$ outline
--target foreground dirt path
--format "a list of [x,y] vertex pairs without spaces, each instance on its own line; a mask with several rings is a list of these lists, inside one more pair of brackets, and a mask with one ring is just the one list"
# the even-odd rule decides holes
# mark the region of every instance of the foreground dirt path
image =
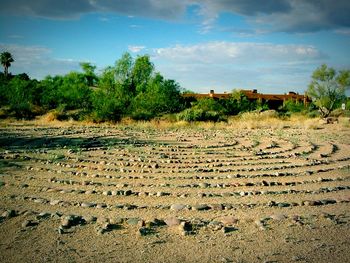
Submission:
[[60,128],[13,124],[0,129],[0,262],[252,262],[350,262],[350,209],[350,129],[331,125],[319,130],[291,129],[272,130],[268,129],[250,130],[185,128],[160,130],[125,127],[80,126]]

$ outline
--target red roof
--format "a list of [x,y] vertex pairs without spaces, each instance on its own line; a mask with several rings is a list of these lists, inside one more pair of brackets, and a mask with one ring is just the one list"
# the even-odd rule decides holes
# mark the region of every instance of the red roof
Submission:
[[[305,95],[301,95],[294,92],[290,92],[287,94],[265,94],[259,93],[258,94],[256,90],[241,90],[241,91],[248,99],[255,100],[259,99],[271,101],[282,101],[291,99],[294,100],[298,100],[303,101],[304,99],[307,101],[311,101],[310,98]],[[197,98],[195,99],[208,98],[226,99],[230,98],[231,94],[232,93],[214,93],[214,91],[209,92],[211,93],[203,94],[188,94],[190,93],[183,94],[183,97],[188,98]]]

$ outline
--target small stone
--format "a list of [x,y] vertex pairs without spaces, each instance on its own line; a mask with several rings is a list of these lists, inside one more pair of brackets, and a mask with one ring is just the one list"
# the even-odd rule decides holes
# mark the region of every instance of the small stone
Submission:
[[141,236],[145,236],[151,233],[152,232],[150,228],[144,227],[142,227],[138,229],[137,233]]
[[280,221],[288,217],[283,214],[274,214],[270,216],[273,220]]
[[95,205],[96,204],[86,202],[82,202],[84,203],[81,203],[81,207],[86,207],[86,208],[90,207],[94,207]]
[[292,206],[288,203],[278,203],[278,205],[277,206],[282,208]]
[[180,204],[173,204],[172,206],[171,204],[170,210],[173,210],[178,211],[182,210],[186,208],[186,205]]
[[224,209],[224,206],[221,204],[211,204],[209,205],[210,209],[218,211],[220,211]]
[[138,225],[138,224],[140,220],[139,218],[129,218],[126,222],[128,223],[126,224],[133,225]]
[[107,205],[103,203],[100,203],[96,205],[96,208],[103,209],[101,208],[106,208],[107,206]]
[[93,223],[91,222],[96,222],[97,218],[94,216],[85,216],[82,218],[86,224]]
[[238,230],[234,227],[232,227],[224,226],[221,230],[224,234]]
[[16,216],[16,212],[13,210],[7,210],[1,214],[1,217],[4,218],[10,218]]
[[107,196],[111,195],[111,191],[107,190],[109,191],[103,191],[103,193],[102,194],[106,196]]
[[179,226],[179,230],[186,232],[192,231],[192,227],[190,223],[188,222],[181,222]]
[[192,206],[192,210],[201,211],[210,209],[210,207],[208,205],[204,204],[198,204],[200,205],[196,205]]
[[32,223],[31,220],[24,220],[26,221],[22,222],[21,226],[24,228],[32,225],[30,224]]
[[64,216],[66,217],[62,218],[61,222],[61,226],[64,228],[69,228],[71,225],[72,227],[73,217],[69,216]]
[[205,188],[209,187],[209,184],[207,183],[200,183],[197,185],[201,188]]
[[220,222],[221,222],[225,225],[233,225],[237,224],[238,220],[239,219],[237,219],[232,216],[226,216],[221,218],[220,217]]
[[52,205],[57,205],[62,201],[58,200],[51,200],[49,204]]
[[171,227],[180,225],[181,223],[181,221],[175,217],[170,217],[164,220],[164,222],[165,222],[167,226]]
[[60,226],[58,228],[58,233],[61,235],[65,233],[63,228],[64,227]]

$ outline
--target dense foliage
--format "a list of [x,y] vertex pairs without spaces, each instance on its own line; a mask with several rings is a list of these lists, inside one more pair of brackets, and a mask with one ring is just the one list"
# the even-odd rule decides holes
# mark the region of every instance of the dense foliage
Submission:
[[326,117],[330,115],[332,111],[340,106],[340,103],[344,103],[346,100],[345,91],[350,88],[350,70],[345,70],[337,72],[334,68],[327,67],[327,65],[322,65],[321,67],[317,68],[314,72],[312,76],[312,80],[309,86],[308,91],[308,95],[312,98],[314,103],[318,108],[322,117]]
[[[81,72],[71,72],[62,76],[48,76],[40,81],[30,79],[26,74],[12,75],[8,72],[8,68],[14,60],[11,54],[3,51],[1,59],[4,69],[4,73],[0,73],[0,116],[4,117],[11,116],[18,118],[29,118],[50,112],[58,119],[66,119],[71,118],[79,120],[86,119],[97,122],[110,121],[118,121],[125,116],[137,120],[148,120],[164,116],[174,119],[188,121],[226,121],[229,115],[237,115],[244,112],[255,111],[259,112],[269,109],[267,102],[251,101],[240,90],[234,90],[229,99],[213,99],[209,98],[196,100],[182,97],[180,85],[175,81],[164,78],[155,68],[148,55],[138,56],[134,58],[128,53],[124,53],[120,59],[112,66],[106,68],[99,74],[95,74],[96,66],[86,62],[80,63]],[[345,88],[349,86],[349,71],[336,73],[333,69],[323,66],[315,71],[309,91],[320,111],[326,115],[335,108],[344,97]],[[306,106],[302,102],[287,101],[277,110],[285,116],[295,113],[309,114],[315,111],[314,104]]]

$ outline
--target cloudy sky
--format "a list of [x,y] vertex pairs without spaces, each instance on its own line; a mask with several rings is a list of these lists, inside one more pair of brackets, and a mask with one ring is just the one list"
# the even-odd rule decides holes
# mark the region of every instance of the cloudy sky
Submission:
[[183,88],[199,92],[208,92],[211,88],[218,92],[229,91],[236,88],[253,89],[267,93],[283,93],[291,90],[303,93],[307,87],[313,70],[324,63],[338,69],[350,68],[350,0],[345,0],[102,0],[0,0],[0,51],[10,51],[16,60],[9,70],[14,73],[25,72],[34,78],[42,79],[47,75],[64,74],[72,70],[79,70],[79,62],[87,61],[96,65],[100,71],[105,67],[113,64],[126,50],[134,56],[149,54],[156,67],[165,77],[178,81]]

